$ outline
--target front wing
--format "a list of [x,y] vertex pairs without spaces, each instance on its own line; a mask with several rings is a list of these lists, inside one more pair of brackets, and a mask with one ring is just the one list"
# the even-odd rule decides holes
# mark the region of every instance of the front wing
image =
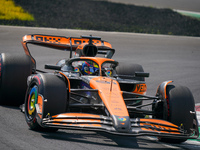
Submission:
[[[184,138],[189,139],[193,139],[198,138],[199,134],[198,132],[198,128],[197,128],[196,132],[194,128],[194,134],[192,135],[187,134],[184,129],[173,124],[167,121],[156,119],[144,119],[138,118],[134,119],[130,119],[130,130],[126,131],[127,132],[120,131],[113,125],[112,118],[107,116],[90,114],[84,113],[64,113],[59,115],[51,116],[47,116],[46,118],[42,118],[38,114],[37,119],[39,124],[43,127],[51,127],[69,129],[76,129],[87,130],[98,131],[102,131],[114,134],[121,135],[136,136],[143,135],[147,135],[163,137]],[[123,118],[120,123],[123,124]]]

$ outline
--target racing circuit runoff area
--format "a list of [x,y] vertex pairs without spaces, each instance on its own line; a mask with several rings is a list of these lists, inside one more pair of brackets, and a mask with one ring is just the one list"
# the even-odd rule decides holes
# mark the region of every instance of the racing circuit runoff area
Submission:
[[[147,94],[151,95],[155,95],[157,86],[162,82],[168,80],[172,80],[178,84],[189,87],[193,94],[196,103],[200,103],[200,92],[200,81],[199,77],[200,69],[200,49],[200,38],[194,37],[175,36],[153,35],[128,33],[106,32],[71,30],[40,28],[33,28],[0,26],[0,52],[20,53],[24,53],[23,49],[20,42],[22,37],[27,34],[42,34],[64,36],[73,36],[78,37],[81,35],[88,35],[99,36],[103,39],[111,43],[116,52],[113,58],[114,59],[121,62],[129,62],[141,64],[146,72],[150,72],[150,77],[146,79],[147,85]],[[169,144],[158,142],[155,137],[124,137],[116,136],[104,133],[80,131],[60,130],[55,133],[34,132],[29,130],[23,115],[17,107],[8,107],[0,106],[0,127],[1,137],[0,144],[2,149],[66,149],[66,147],[73,149],[199,149],[200,145],[198,142],[189,140],[187,142],[180,144]],[[69,54],[65,52],[60,52],[52,50],[46,51],[42,49],[37,49],[32,53],[37,61],[37,68],[42,70],[45,64],[50,64],[54,63],[61,58],[68,58]]]

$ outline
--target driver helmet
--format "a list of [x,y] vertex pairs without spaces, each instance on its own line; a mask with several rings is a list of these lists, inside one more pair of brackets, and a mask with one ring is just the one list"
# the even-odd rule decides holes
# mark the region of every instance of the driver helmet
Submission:
[[95,73],[95,72],[99,70],[99,68],[97,64],[91,61],[84,61],[82,65],[82,69],[81,70],[84,75],[91,75]]

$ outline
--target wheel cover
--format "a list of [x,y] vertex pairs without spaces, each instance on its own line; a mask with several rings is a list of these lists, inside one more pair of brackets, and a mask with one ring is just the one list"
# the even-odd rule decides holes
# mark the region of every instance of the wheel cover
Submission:
[[28,98],[28,102],[27,109],[29,119],[32,119],[35,114],[35,104],[37,103],[38,97],[38,88],[36,85],[34,86],[33,87],[30,91]]

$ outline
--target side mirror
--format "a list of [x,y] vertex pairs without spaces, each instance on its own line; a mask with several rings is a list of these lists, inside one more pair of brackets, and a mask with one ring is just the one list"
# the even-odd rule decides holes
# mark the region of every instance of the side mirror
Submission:
[[141,72],[135,72],[135,76],[138,77],[149,77],[149,73]]

